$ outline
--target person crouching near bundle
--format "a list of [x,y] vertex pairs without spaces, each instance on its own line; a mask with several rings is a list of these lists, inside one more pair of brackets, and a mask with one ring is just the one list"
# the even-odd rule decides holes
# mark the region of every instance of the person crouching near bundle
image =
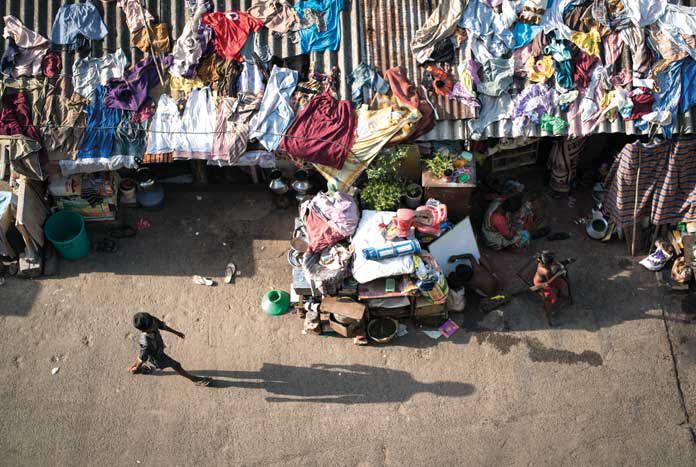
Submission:
[[546,250],[537,255],[537,268],[533,280],[533,285],[539,288],[543,295],[544,301],[544,312],[548,325],[552,327],[553,307],[557,302],[559,297],[568,298],[569,294],[568,284],[563,276],[555,276],[563,270],[563,266],[557,261],[553,252]]

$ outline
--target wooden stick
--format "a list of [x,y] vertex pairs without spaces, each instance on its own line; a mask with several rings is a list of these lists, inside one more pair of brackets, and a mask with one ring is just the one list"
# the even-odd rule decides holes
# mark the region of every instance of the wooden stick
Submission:
[[164,81],[162,73],[160,70],[158,62],[158,56],[154,53],[154,49],[152,45],[152,38],[150,32],[150,26],[147,20],[144,12],[144,8],[142,4],[142,0],[140,0],[139,4],[141,16],[145,27],[148,39],[148,43],[149,47],[153,60],[161,85],[164,87]]
[[636,236],[637,224],[638,198],[639,180],[641,168],[641,152],[639,149],[638,168],[636,177],[635,188],[634,211],[634,221],[632,230],[631,251],[631,256],[634,257],[635,256]]

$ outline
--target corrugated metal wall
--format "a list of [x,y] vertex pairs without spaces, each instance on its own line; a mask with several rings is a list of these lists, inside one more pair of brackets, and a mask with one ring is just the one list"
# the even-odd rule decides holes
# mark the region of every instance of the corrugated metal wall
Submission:
[[[351,19],[359,17],[357,1],[348,1],[341,17],[342,35],[341,46],[337,52],[312,53],[312,62],[319,71],[329,71],[334,65],[340,68],[344,77],[360,62],[361,52],[360,48],[362,43],[358,22]],[[126,25],[125,16],[114,0],[105,1],[93,0],[92,2],[100,12],[110,33],[101,41],[92,41],[91,56],[99,56],[121,48],[130,52],[132,61],[141,58],[142,53],[130,45],[130,33]],[[16,16],[29,28],[50,39],[54,19],[62,3],[77,3],[60,0],[0,0],[0,10],[3,14]],[[187,18],[185,0],[145,0],[144,4],[157,21],[170,24],[170,36],[174,40],[181,34]],[[283,57],[299,54],[299,47],[286,38],[276,38],[265,27],[260,34],[260,43],[269,46],[271,53]],[[236,10],[246,11],[252,5],[252,0],[210,0],[217,11]],[[76,54],[68,53],[64,51],[62,55],[65,74],[70,74],[74,62],[77,58]],[[349,89],[343,78],[340,91],[342,96],[350,96]]]

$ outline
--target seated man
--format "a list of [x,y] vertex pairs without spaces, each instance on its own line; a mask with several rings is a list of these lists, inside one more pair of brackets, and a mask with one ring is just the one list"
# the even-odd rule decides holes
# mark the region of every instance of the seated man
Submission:
[[537,256],[537,268],[533,280],[533,285],[543,292],[544,300],[544,311],[549,326],[553,325],[551,320],[553,313],[552,306],[555,305],[559,296],[569,299],[569,292],[568,285],[564,276],[553,277],[563,271],[564,266],[555,259],[555,255],[551,251],[545,250]]
[[531,203],[522,201],[521,196],[517,195],[504,200],[498,199],[492,201],[485,214],[482,229],[482,233],[487,246],[495,250],[501,250],[511,246],[522,247],[528,243],[530,237],[529,230],[533,228],[536,222]]

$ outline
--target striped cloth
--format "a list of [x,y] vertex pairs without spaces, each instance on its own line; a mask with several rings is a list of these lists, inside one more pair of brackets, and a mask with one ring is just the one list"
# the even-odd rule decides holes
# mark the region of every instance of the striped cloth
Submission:
[[554,141],[548,161],[548,166],[551,174],[550,185],[553,190],[560,193],[568,193],[576,177],[578,161],[582,154],[585,147],[586,137],[571,139],[567,137],[562,137]]
[[617,156],[605,182],[609,188],[604,204],[604,209],[616,225],[622,227],[634,223],[634,207],[636,191],[636,180],[640,159],[640,179],[638,185],[638,204],[637,219],[649,217],[652,224],[657,225],[696,221],[696,144],[696,137],[686,137],[679,139],[669,140],[653,145],[635,143],[626,145]]

